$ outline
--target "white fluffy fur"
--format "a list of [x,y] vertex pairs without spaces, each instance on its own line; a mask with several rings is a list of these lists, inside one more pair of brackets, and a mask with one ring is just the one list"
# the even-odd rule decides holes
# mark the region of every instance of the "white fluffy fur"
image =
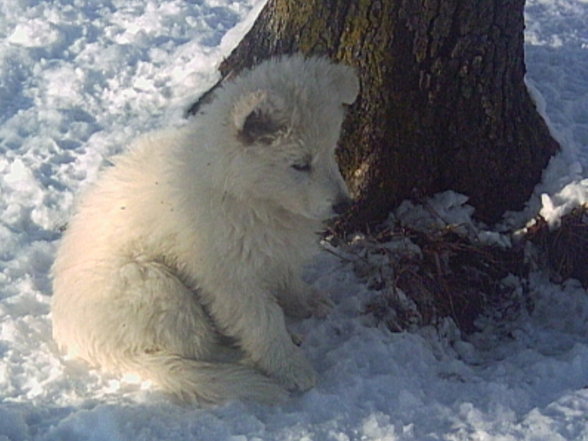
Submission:
[[286,330],[284,312],[301,318],[311,313],[324,314],[328,302],[300,279],[300,265],[313,253],[322,222],[332,216],[332,206],[348,195],[333,156],[344,113],[343,104],[352,103],[359,89],[352,69],[318,58],[295,56],[267,61],[223,86],[214,98],[188,126],[142,137],[127,154],[119,156],[81,200],[61,243],[54,267],[53,336],[64,351],[113,372],[136,372],[184,400],[211,404],[241,398],[272,402],[286,397],[286,390],[306,390],[315,384],[315,372]]

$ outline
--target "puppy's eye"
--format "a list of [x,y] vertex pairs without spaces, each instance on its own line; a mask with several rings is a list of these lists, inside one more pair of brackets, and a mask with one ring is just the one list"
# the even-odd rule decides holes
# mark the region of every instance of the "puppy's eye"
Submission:
[[311,170],[311,166],[310,163],[303,163],[301,164],[292,164],[291,167],[295,170],[301,172],[308,172]]

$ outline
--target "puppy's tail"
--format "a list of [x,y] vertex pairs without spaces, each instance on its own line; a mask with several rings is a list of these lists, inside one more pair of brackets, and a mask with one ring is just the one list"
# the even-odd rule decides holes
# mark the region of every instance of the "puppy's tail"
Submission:
[[126,367],[132,370],[146,379],[152,380],[164,390],[183,402],[190,403],[194,402],[204,405],[219,404],[236,399],[252,400],[266,404],[275,404],[285,400],[288,395],[287,391],[268,377],[249,367],[231,363],[221,363],[200,361],[189,359],[176,355],[160,353],[145,353],[132,358]]

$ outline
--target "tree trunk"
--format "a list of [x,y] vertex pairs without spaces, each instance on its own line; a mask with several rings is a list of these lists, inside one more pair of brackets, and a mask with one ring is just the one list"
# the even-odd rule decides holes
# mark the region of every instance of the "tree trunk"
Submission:
[[395,205],[407,198],[420,197],[451,189],[468,195],[478,218],[490,223],[497,221],[506,210],[519,210],[528,199],[550,157],[559,148],[537,112],[524,84],[523,31],[524,0],[308,0],[303,2],[291,0],[269,0],[253,27],[220,68],[223,79],[274,55],[297,52],[326,55],[333,59],[356,67],[360,76],[361,92],[345,123],[339,151],[340,165],[357,202],[343,222],[344,230],[361,229],[384,218]]

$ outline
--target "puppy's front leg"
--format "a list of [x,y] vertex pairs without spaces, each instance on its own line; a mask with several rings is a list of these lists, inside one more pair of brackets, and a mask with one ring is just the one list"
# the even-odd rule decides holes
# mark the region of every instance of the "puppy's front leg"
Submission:
[[294,344],[286,328],[283,311],[271,294],[255,286],[240,286],[238,291],[233,291],[230,300],[223,296],[214,296],[211,307],[211,311],[218,325],[228,334],[239,341],[242,348],[247,354],[251,361],[260,369],[277,380],[290,390],[306,390],[314,386],[316,379],[315,371],[304,356],[301,349]]

